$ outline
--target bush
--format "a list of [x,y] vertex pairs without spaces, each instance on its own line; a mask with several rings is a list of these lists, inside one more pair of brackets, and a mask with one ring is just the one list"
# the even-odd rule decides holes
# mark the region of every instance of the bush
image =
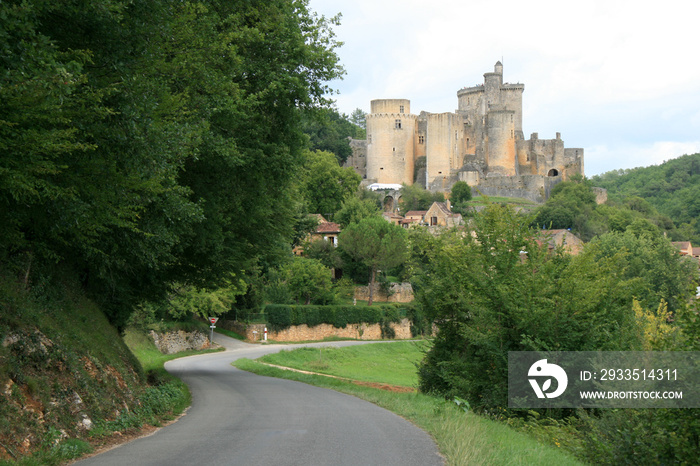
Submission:
[[[269,304],[265,308],[265,313],[269,327],[275,331],[283,330],[293,325],[300,325],[305,324],[311,327],[324,323],[332,325],[337,328],[344,328],[349,324],[364,323],[368,324],[385,323],[388,329],[386,333],[390,335],[394,331],[388,326],[388,322],[399,322],[403,314],[407,314],[408,310],[403,312],[400,306],[389,304],[369,306],[365,305],[330,305],[326,306],[316,305],[299,306],[295,305]],[[410,307],[403,304],[404,309]]]

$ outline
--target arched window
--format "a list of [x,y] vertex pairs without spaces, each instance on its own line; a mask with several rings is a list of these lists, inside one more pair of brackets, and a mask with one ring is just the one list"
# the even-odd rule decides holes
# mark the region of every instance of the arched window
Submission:
[[552,177],[559,176],[559,173],[557,169],[552,169],[548,172],[548,176]]

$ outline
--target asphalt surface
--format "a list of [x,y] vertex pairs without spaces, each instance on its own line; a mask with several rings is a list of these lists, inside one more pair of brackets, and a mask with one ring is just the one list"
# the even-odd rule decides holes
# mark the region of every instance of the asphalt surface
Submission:
[[193,400],[191,408],[176,422],[152,434],[77,463],[83,465],[370,465],[428,466],[444,464],[434,442],[426,433],[402,418],[373,404],[345,394],[288,380],[259,376],[234,368],[230,363],[241,357],[253,359],[272,352],[304,346],[348,346],[364,342],[339,342],[304,345],[251,345],[217,334],[214,340],[228,349],[224,352],[183,358],[167,362],[166,369],[183,380],[190,388]]

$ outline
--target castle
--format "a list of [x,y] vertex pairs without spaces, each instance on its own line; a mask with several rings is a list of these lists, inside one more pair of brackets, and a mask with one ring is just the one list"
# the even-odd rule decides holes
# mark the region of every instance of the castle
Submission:
[[491,73],[484,73],[484,83],[457,91],[458,107],[454,113],[430,113],[422,111],[418,116],[410,112],[410,99],[383,99],[371,101],[371,113],[366,115],[367,129],[367,141],[352,140],[353,155],[346,163],[363,176],[366,184],[394,185],[418,183],[430,190],[448,192],[456,181],[464,181],[483,194],[494,196],[525,197],[537,202],[545,201],[552,186],[574,174],[584,174],[583,149],[565,148],[559,132],[554,139],[541,139],[534,132],[528,140],[524,139],[522,127],[522,96],[525,85],[503,83],[503,66],[499,60]]

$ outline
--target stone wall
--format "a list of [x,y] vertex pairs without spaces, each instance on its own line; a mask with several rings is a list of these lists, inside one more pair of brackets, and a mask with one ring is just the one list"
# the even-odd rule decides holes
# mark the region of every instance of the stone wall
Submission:
[[[404,303],[412,302],[414,298],[413,292],[411,284],[406,282],[407,283],[393,283],[388,294],[382,290],[379,284],[375,284],[373,298],[374,302],[381,302]],[[356,300],[367,301],[369,298],[369,286],[359,286],[355,288],[354,297]]]
[[150,334],[153,339],[156,346],[163,354],[171,354],[188,350],[199,350],[206,349],[210,347],[208,335],[202,332],[197,331],[191,332],[187,332],[181,330],[161,334],[151,331]]
[[[310,328],[305,324],[297,326],[293,326],[278,332],[273,331],[268,328],[268,339],[278,342],[316,341],[331,337],[345,338],[363,340],[382,340],[382,334],[380,324],[363,324],[349,324],[344,328],[337,328],[329,324],[321,324]],[[395,334],[394,339],[411,339],[411,322],[405,318],[398,323],[389,323]],[[250,341],[261,341],[264,337],[265,324],[250,324],[245,327],[245,338]]]

